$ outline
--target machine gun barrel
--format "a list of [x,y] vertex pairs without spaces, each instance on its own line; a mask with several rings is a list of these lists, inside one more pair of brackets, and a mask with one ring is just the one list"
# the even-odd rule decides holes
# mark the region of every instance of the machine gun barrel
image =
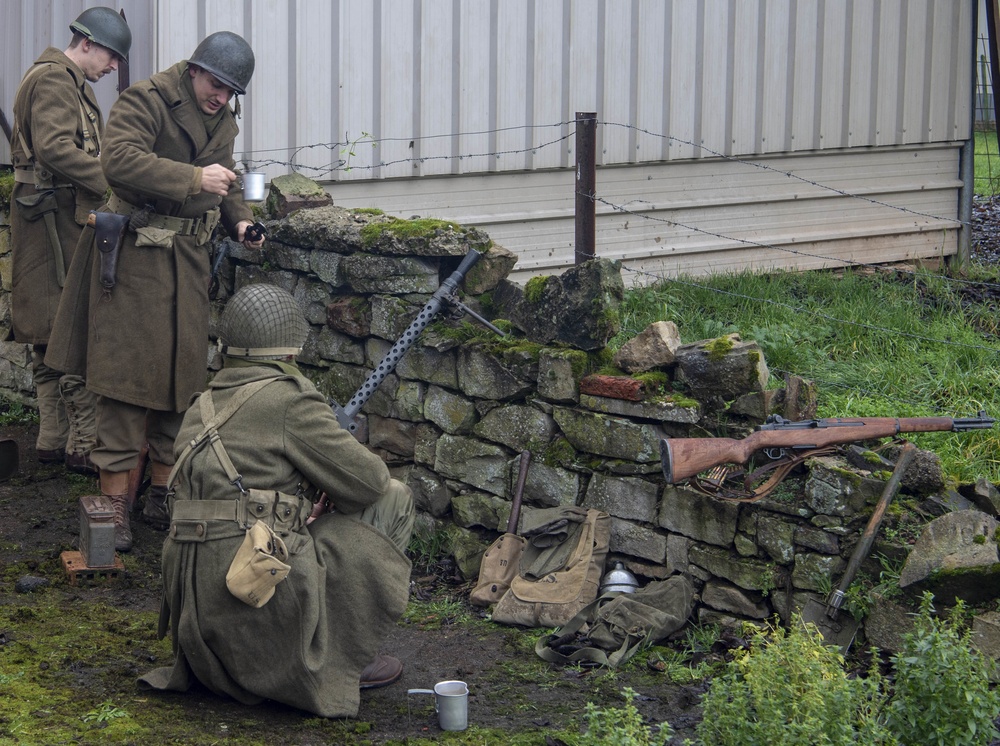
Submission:
[[[359,427],[356,417],[361,409],[384,379],[393,371],[405,352],[415,343],[420,334],[446,304],[453,303],[458,305],[455,299],[459,286],[467,273],[480,258],[481,253],[471,248],[458,267],[438,288],[407,328],[364,382],[347,404],[342,407],[335,402],[331,404],[340,425],[357,436]],[[484,320],[490,328],[502,335],[504,333]],[[469,311],[463,306],[459,306],[464,310]]]

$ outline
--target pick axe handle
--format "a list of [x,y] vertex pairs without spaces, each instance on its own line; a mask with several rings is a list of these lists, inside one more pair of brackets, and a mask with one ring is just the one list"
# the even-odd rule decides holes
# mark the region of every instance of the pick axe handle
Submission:
[[516,534],[519,518],[524,487],[531,456],[530,451],[526,450],[521,452],[520,461],[520,468],[513,498],[511,511],[507,527],[507,533]]

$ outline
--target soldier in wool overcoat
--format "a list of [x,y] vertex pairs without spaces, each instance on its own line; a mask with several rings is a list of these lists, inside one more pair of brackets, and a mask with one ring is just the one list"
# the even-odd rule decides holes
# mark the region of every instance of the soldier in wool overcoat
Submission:
[[[252,705],[269,698],[325,717],[353,717],[358,713],[360,690],[398,681],[403,669],[398,659],[377,654],[379,645],[407,605],[410,564],[404,553],[414,523],[411,490],[391,477],[384,463],[339,425],[327,401],[291,361],[305,339],[308,324],[290,293],[271,285],[250,285],[237,292],[225,307],[219,328],[226,364],[185,414],[176,447],[177,462],[171,480],[171,527],[163,549],[164,608],[159,634],[171,627],[175,664],[143,675],[139,683],[156,689],[186,691],[195,679],[213,691]],[[273,568],[287,567],[287,576],[271,576],[265,565],[250,584],[237,585],[228,574],[245,568],[237,558],[252,525],[264,522],[283,543],[282,559]],[[308,522],[315,497],[324,493],[334,510]]]
[[189,59],[125,90],[111,109],[100,160],[113,193],[103,210],[129,217],[129,225],[119,249],[111,288],[95,245],[95,230],[85,230],[69,274],[45,361],[54,368],[86,374],[88,388],[99,395],[97,445],[90,456],[100,472],[101,492],[112,500],[116,510],[116,550],[129,551],[132,541],[127,502],[129,471],[136,467],[143,444],[148,441],[152,484],[146,498],[142,517],[156,528],[166,530],[165,485],[173,460],[173,441],[190,398],[206,387],[209,320],[210,237],[219,222],[233,239],[257,249],[263,240],[244,240],[254,217],[238,191],[230,191],[237,178],[232,146],[239,130],[229,102],[233,95],[244,93],[255,65],[252,50],[242,38],[226,31],[207,36]]
[[70,26],[72,41],[64,51],[49,46],[25,74],[15,96],[11,151],[16,180],[11,200],[12,272],[12,330],[15,341],[32,345],[32,369],[40,420],[36,449],[42,463],[64,462],[73,471],[94,471],[88,455],[95,444],[94,395],[87,392],[81,375],[65,374],[44,364],[44,358],[68,267],[89,212],[103,203],[108,186],[98,158],[104,121],[91,84],[119,67],[128,55],[132,35],[122,16],[108,7],[88,8]]

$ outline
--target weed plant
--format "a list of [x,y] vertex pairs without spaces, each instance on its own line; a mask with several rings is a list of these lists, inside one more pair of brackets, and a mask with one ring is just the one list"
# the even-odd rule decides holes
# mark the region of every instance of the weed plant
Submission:
[[674,733],[668,723],[664,723],[657,727],[646,725],[642,716],[633,703],[637,695],[633,689],[626,687],[622,692],[626,701],[625,708],[599,708],[589,701],[586,705],[585,714],[587,725],[586,731],[580,739],[576,741],[576,746],[607,746],[611,744],[618,746],[665,746]]
[[804,744],[823,744],[827,746],[887,745],[897,743],[876,715],[884,699],[881,675],[874,668],[865,679],[848,677],[837,648],[824,645],[818,629],[795,618],[787,631],[779,625],[767,630],[753,630],[748,650],[739,652],[722,676],[713,679],[702,703],[703,717],[696,730],[700,746],[800,746]]
[[902,650],[891,658],[892,675],[884,677],[877,668],[878,655],[866,676],[848,675],[837,647],[825,645],[817,628],[794,616],[789,628],[753,629],[749,646],[727,664],[725,672],[712,680],[702,702],[702,720],[697,727],[697,741],[685,741],[686,746],[798,746],[802,744],[881,746],[987,746],[999,735],[993,723],[1000,713],[1000,694],[989,685],[989,663],[972,646],[964,607],[959,601],[946,620],[935,615],[931,594],[925,593],[915,620],[914,631],[905,635]]
[[15,401],[0,397],[0,426],[25,425],[39,422],[36,410],[25,407],[21,402]]
[[893,731],[905,736],[901,741],[909,746],[972,746],[989,743],[1000,734],[994,726],[994,720],[1000,712],[1000,694],[990,686],[987,663],[971,646],[971,630],[964,624],[964,606],[960,600],[947,620],[934,617],[931,594],[924,593],[913,632],[904,635],[903,649],[892,658],[895,675],[895,692],[887,711],[887,723]]
[[[817,383],[819,417],[973,416],[980,410],[1000,417],[1000,345],[993,301],[988,297],[980,303],[963,294],[968,284],[928,272],[908,274],[855,268],[845,271],[781,272],[767,275],[748,272],[694,279],[680,278],[627,292],[622,311],[622,330],[609,346],[616,347],[656,320],[675,321],[685,343],[736,333],[760,345],[770,372],[769,388],[781,387],[786,375],[796,375]],[[981,476],[994,483],[1000,482],[1000,428],[962,433],[933,433],[906,435],[913,442],[940,455],[946,478],[953,484],[971,483]],[[981,270],[983,282],[998,285],[997,272]]]

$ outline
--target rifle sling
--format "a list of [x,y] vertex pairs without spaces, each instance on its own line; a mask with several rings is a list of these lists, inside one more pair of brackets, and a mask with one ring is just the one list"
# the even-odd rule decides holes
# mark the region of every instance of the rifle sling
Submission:
[[[724,487],[725,479],[716,481],[693,476],[690,483],[696,490],[712,497],[737,502],[755,502],[769,496],[793,468],[809,458],[816,456],[827,455],[836,451],[836,446],[814,449],[783,458],[761,467],[745,475],[743,479],[744,491]],[[774,472],[764,483],[755,488],[751,485],[770,471]],[[731,478],[738,476],[738,471],[726,476]]]

